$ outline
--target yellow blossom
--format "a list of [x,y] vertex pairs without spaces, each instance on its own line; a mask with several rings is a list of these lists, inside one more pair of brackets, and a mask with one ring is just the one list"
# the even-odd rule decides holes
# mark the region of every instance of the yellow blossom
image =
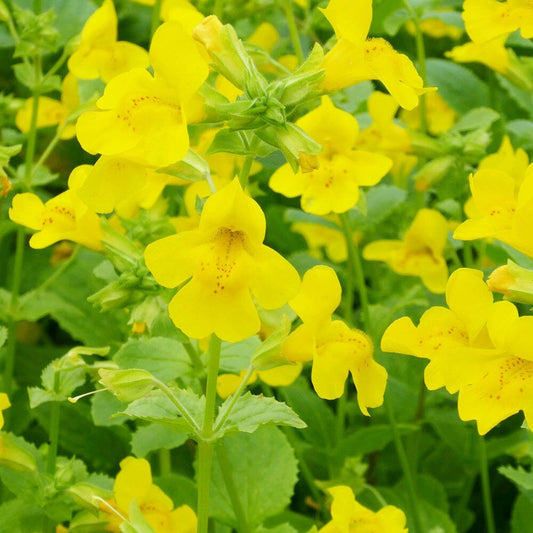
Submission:
[[372,124],[360,132],[354,147],[364,150],[374,151],[385,155],[391,159],[393,163],[391,173],[394,178],[399,180],[408,175],[417,163],[417,158],[412,153],[412,141],[411,137],[406,129],[393,120],[399,107],[395,100],[389,95],[376,91],[371,94],[367,102],[368,111],[372,119]]
[[402,108],[412,109],[418,105],[419,95],[433,89],[424,88],[422,80],[411,61],[406,55],[398,53],[389,42],[381,38],[367,38],[372,18],[372,0],[330,0],[328,6],[321,10],[332,26],[338,39],[337,44],[326,54],[322,67],[326,70],[325,79],[322,85],[325,90],[330,91],[346,87],[365,80],[380,80]]
[[3,411],[11,406],[9,399],[6,393],[0,392],[0,430],[2,429],[4,424],[4,420]]
[[333,498],[331,509],[332,520],[320,529],[318,533],[407,533],[406,522],[406,517],[402,510],[396,507],[389,505],[384,507],[378,511],[374,512],[357,502],[351,488],[347,486],[336,486],[328,489],[328,491]]
[[[41,128],[49,127],[57,125],[59,130],[63,130],[60,136],[61,139],[69,139],[75,137],[75,128],[74,124],[64,124],[71,113],[80,105],[80,101],[78,93],[78,84],[76,78],[69,72],[62,82],[61,101],[44,96],[39,97],[38,109],[36,127]],[[30,98],[25,101],[24,105],[17,113],[15,120],[16,125],[21,132],[26,133],[30,130],[31,119],[33,104],[33,98]]]
[[154,75],[143,69],[134,69],[113,78],[107,85],[103,95],[97,102],[98,111],[85,112],[79,119],[77,125],[78,140],[84,149],[92,154],[114,155],[156,168],[167,166],[183,158],[189,149],[187,123],[200,118],[194,97],[197,90],[207,77],[208,67],[200,53],[198,46],[178,22],[167,22],[159,27],[154,35],[150,49],[150,58],[154,71]]
[[377,184],[391,167],[392,163],[388,157],[363,150],[353,150],[359,129],[356,119],[348,113],[335,107],[328,97],[324,96],[319,106],[297,121],[298,125],[323,147],[323,151],[318,154],[318,168],[305,172],[301,169],[295,174],[288,163],[284,165],[271,176],[269,184],[272,189],[288,197],[301,196],[301,206],[304,211],[320,215],[345,212],[355,205],[359,198],[359,186],[369,186]]
[[214,333],[223,340],[234,342],[248,337],[260,331],[260,321],[253,299],[265,309],[275,309],[283,306],[298,290],[299,280],[297,272],[281,255],[263,244],[266,227],[264,215],[257,203],[243,193],[238,179],[234,179],[232,183],[209,198],[205,203],[197,229],[170,236],[150,244],[145,251],[146,264],[160,284],[167,287],[175,287],[190,279],[188,283],[180,289],[169,305],[169,313],[176,326],[183,330],[188,336],[199,339]]
[[402,240],[378,240],[367,245],[363,251],[363,257],[368,260],[384,261],[398,274],[420,276],[425,286],[431,291],[437,293],[444,293],[448,276],[448,268],[443,256],[443,251],[447,240],[448,224],[445,218],[437,211],[430,209],[421,209],[406,232]]
[[474,210],[470,208],[468,213],[473,216],[458,226],[454,233],[454,238],[462,240],[470,240],[488,237],[492,237],[506,243],[529,256],[533,256],[533,219],[531,215],[533,207],[533,164],[527,168],[522,181],[501,170],[483,169],[470,176],[470,186]]
[[477,41],[468,42],[462,45],[454,47],[452,50],[445,53],[446,56],[459,63],[477,62],[485,65],[491,69],[504,75],[511,68],[511,60],[509,52],[505,47],[506,36],[500,36],[489,41],[475,42]]
[[465,0],[463,7],[463,16],[467,33],[473,42],[486,42],[498,37],[506,37],[519,28],[522,36],[526,39],[533,37],[533,7],[528,0],[509,0],[502,2],[495,0]]
[[[121,469],[116,477],[113,489],[114,497],[108,504],[123,517],[128,519],[131,501],[135,500],[143,516],[156,533],[196,533],[197,519],[193,510],[186,504],[174,510],[172,501],[157,485],[153,484],[150,465],[146,460],[127,456],[120,464]],[[123,522],[116,513],[112,512],[110,508],[102,505],[101,510],[109,514],[109,523],[106,528],[111,531],[121,531],[120,526]]]
[[[434,17],[436,18],[423,18],[419,23],[420,30],[425,34],[435,39],[441,39],[447,37],[456,40],[462,36],[463,30],[456,26],[447,23],[440,18]],[[406,28],[409,33],[414,36],[416,32],[414,21],[408,21]],[[451,8],[441,8],[437,11],[444,12],[450,12]]]
[[124,41],[117,41],[117,17],[114,5],[112,0],[104,0],[102,6],[95,11],[87,21],[81,33],[81,42],[76,50],[69,59],[68,64],[69,69],[77,78],[84,79],[102,78],[106,82],[121,73],[136,68],[146,68],[148,64],[148,53],[142,48],[132,43]]
[[87,165],[82,165],[73,170],[69,178],[68,189],[44,203],[38,196],[32,193],[23,193],[15,195],[9,213],[10,219],[17,223],[37,231],[31,238],[29,243],[32,248],[44,248],[61,240],[68,240],[76,242],[95,250],[101,249],[101,240],[103,236],[99,217],[84,204],[77,195],[77,191],[82,185],[86,175]]
[[480,162],[478,166],[478,170],[485,170],[490,169],[503,171],[511,175],[517,184],[520,185],[524,179],[529,162],[529,158],[526,152],[521,148],[514,150],[509,138],[509,136],[505,135],[497,152],[485,156]]
[[[438,93],[429,93],[425,96],[426,108],[426,118],[428,131],[433,135],[438,135],[451,129],[454,124],[459,118],[457,114],[445,101]],[[416,108],[410,111],[402,110],[400,114],[401,120],[410,128],[414,130],[419,130],[421,126],[420,113],[420,108]]]
[[430,391],[444,386],[450,394],[459,392],[458,403],[459,416],[464,420],[477,420],[479,434],[485,434],[502,420],[522,410],[529,425],[533,424],[533,404],[530,392],[533,385],[533,347],[530,334],[533,318],[529,316],[519,317],[516,307],[508,301],[493,302],[492,294],[483,280],[482,271],[467,269],[459,269],[450,276],[446,290],[446,300],[448,307],[432,307],[425,312],[416,328],[409,317],[401,318],[392,323],[384,333],[381,343],[382,351],[413,355],[431,360],[425,370],[425,382]]
[[294,361],[313,361],[311,379],[316,392],[323,399],[338,399],[344,392],[344,384],[350,372],[357,390],[357,399],[361,412],[368,416],[368,407],[379,407],[382,403],[387,377],[387,371],[373,359],[373,345],[371,339],[362,331],[350,328],[341,320],[332,320],[331,316],[340,303],[341,295],[341,286],[333,269],[325,266],[315,266],[304,275],[300,292],[288,303],[304,323],[291,333],[284,343],[282,353],[288,359]]

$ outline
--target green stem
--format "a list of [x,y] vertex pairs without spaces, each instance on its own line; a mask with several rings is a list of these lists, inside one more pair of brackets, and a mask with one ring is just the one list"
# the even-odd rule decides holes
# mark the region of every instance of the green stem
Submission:
[[492,504],[489,472],[485,438],[480,437],[480,471],[482,491],[486,528],[487,533],[495,533],[496,531]]
[[198,533],[207,533],[208,529],[209,505],[209,500],[211,469],[213,457],[214,443],[212,439],[216,399],[216,385],[219,367],[221,346],[221,340],[214,334],[210,338],[207,369],[206,401],[203,424],[198,445],[198,527]]
[[13,278],[11,289],[11,294],[10,309],[8,327],[8,340],[6,350],[6,354],[3,379],[4,390],[8,396],[11,394],[13,385],[13,375],[16,351],[16,327],[17,323],[16,316],[18,309],[19,294],[22,278],[22,270],[25,247],[25,230],[22,228],[18,228],[16,236],[16,246],[14,263]]
[[367,490],[372,493],[372,494],[375,498],[382,507],[386,507],[388,504],[387,502],[376,488],[368,484],[365,484],[364,487]]
[[160,15],[162,0],[156,0],[153,7],[152,11],[151,22],[151,26],[150,35],[153,36],[160,23]]
[[159,451],[159,464],[160,476],[168,476],[172,471],[171,457],[170,450],[162,447]]
[[413,519],[414,523],[413,533],[423,533],[422,523],[420,517],[420,512],[418,506],[418,500],[414,481],[409,463],[396,423],[393,410],[386,398],[385,398],[384,402],[391,430],[396,451],[407,486],[407,493]]
[[370,322],[369,302],[367,289],[364,278],[364,273],[359,248],[353,238],[353,229],[349,217],[346,213],[339,214],[347,247],[349,268],[348,277],[354,276],[359,294],[360,300],[363,329],[368,329]]
[[199,355],[197,351],[189,340],[182,343],[191,361],[193,368],[198,371],[204,368],[202,360]]
[[232,468],[223,440],[217,447],[217,456],[229,497],[238,522],[238,528],[239,533],[251,533],[251,529],[248,523],[247,517],[239,497],[239,493],[235,484],[232,473]]
[[347,407],[348,389],[347,385],[345,382],[344,392],[337,401],[336,424],[336,439],[338,444],[344,435],[346,414]]
[[227,408],[222,416],[216,422],[214,428],[214,432],[216,432],[222,427],[224,423],[227,419],[243,391],[247,385],[254,370],[253,366],[250,366],[247,371],[240,383],[237,389],[233,394],[231,398]]
[[176,396],[172,393],[171,389],[162,382],[154,378],[154,383],[171,401],[176,407],[180,413],[186,421],[193,429],[198,435],[200,432],[200,428],[197,423],[187,409]]
[[[31,190],[32,186],[32,171],[35,155],[37,132],[37,120],[39,104],[40,88],[40,83],[38,83],[32,92],[32,107],[30,124],[30,128],[28,133],[25,160],[25,171],[24,173],[25,185],[28,190]],[[39,55],[34,58],[35,79],[41,81],[41,59]]]
[[46,280],[45,280],[34,290],[38,291],[42,291],[51,284],[64,273],[73,262],[76,258],[81,248],[81,245],[77,244],[69,258],[65,259]]
[[251,168],[256,156],[255,151],[257,146],[259,142],[259,138],[252,133],[253,137],[249,145],[250,153],[246,156],[242,166],[239,173],[239,180],[243,190],[247,189]]
[[468,241],[464,241],[466,242],[463,242],[463,253],[464,263],[465,267],[470,268],[474,268],[474,259],[473,254],[472,243]]
[[56,133],[46,148],[41,155],[37,162],[33,165],[32,172],[32,177],[38,168],[43,165],[61,138],[61,136],[67,125],[69,121],[65,121],[57,130]]
[[304,56],[294,15],[292,3],[292,0],[283,0],[283,7],[287,20],[290,35],[293,46],[296,56],[298,60],[298,64],[303,64]]

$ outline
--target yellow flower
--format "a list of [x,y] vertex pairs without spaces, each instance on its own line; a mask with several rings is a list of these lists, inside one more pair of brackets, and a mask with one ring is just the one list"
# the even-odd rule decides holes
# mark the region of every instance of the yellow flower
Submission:
[[121,73],[137,67],[145,69],[148,65],[148,54],[142,47],[125,41],[117,41],[117,17],[114,5],[112,0],[104,0],[102,6],[93,13],[86,23],[82,31],[80,44],[75,52],[69,57],[68,68],[77,78],[84,79],[102,78],[106,82]]
[[485,65],[495,71],[504,74],[511,68],[511,59],[508,51],[504,46],[507,36],[500,36],[488,41],[474,42],[468,42],[462,45],[455,47],[450,51],[446,52],[445,55],[455,61],[460,63],[477,62]]
[[139,208],[148,209],[152,207],[160,196],[166,185],[182,185],[188,183],[183,180],[167,174],[156,172],[154,169],[123,158],[110,156],[101,156],[93,167],[86,166],[86,178],[76,193],[88,207],[97,213],[111,213],[114,209],[121,217],[130,218],[136,216]]
[[488,155],[481,160],[478,166],[478,170],[485,170],[489,169],[502,171],[511,175],[517,184],[521,184],[525,176],[529,161],[528,154],[522,148],[518,148],[515,152],[507,134],[503,139],[501,145],[496,153]]
[[392,323],[384,333],[381,343],[382,351],[406,354],[429,359],[425,372],[425,382],[430,391],[444,386],[451,393],[459,392],[458,409],[462,420],[477,420],[479,434],[485,434],[502,420],[523,409],[528,425],[533,424],[533,406],[530,393],[533,385],[533,347],[530,334],[533,318],[529,316],[519,317],[516,307],[512,303],[505,301],[493,303],[492,293],[483,281],[483,272],[471,269],[459,269],[450,276],[446,290],[446,301],[449,307],[432,307],[424,313],[417,328],[408,317],[401,318]]
[[[128,457],[120,462],[121,469],[116,477],[113,489],[115,498],[109,503],[122,517],[128,519],[131,501],[135,500],[143,516],[156,533],[196,533],[197,519],[193,510],[185,504],[174,510],[172,500],[157,486],[153,484],[150,465],[145,459],[139,459],[132,457]],[[123,522],[118,515],[114,513],[106,506],[100,507],[104,512],[109,513],[109,522],[107,529],[113,531],[121,531],[120,526]]]
[[396,507],[388,505],[376,512],[374,512],[358,503],[355,499],[352,489],[347,486],[337,486],[327,489],[333,498],[331,509],[332,520],[319,530],[319,533],[407,533],[406,522],[406,517],[402,510]]
[[289,164],[285,164],[271,176],[269,184],[272,189],[288,197],[295,197],[301,195],[301,206],[304,211],[320,215],[331,213],[343,213],[355,205],[359,198],[359,186],[374,186],[390,170],[392,163],[388,157],[363,150],[353,150],[359,129],[356,119],[348,113],[335,107],[328,97],[324,96],[319,106],[297,121],[298,125],[323,147],[323,151],[318,154],[318,168],[307,171],[300,169],[295,175]]
[[371,339],[362,331],[350,328],[341,320],[332,320],[331,316],[340,303],[341,295],[341,286],[333,269],[325,266],[315,266],[304,275],[300,292],[289,303],[304,323],[291,333],[283,345],[283,355],[293,361],[313,361],[311,380],[316,392],[322,399],[338,399],[344,392],[344,384],[350,372],[357,390],[357,399],[361,412],[368,416],[368,407],[377,407],[382,404],[387,378],[387,371],[373,359],[373,345]]
[[399,107],[395,100],[389,95],[377,91],[372,93],[367,102],[368,111],[373,121],[369,127],[360,132],[355,144],[356,148],[378,152],[390,158],[394,162],[390,172],[394,178],[400,179],[408,175],[417,163],[417,157],[410,154],[412,150],[412,140],[407,130],[395,122],[394,118]]
[[469,209],[468,213],[473,216],[458,226],[454,233],[454,238],[462,240],[470,240],[487,237],[497,238],[524,253],[533,257],[533,219],[531,215],[533,207],[533,165],[529,165],[522,180],[518,180],[506,172],[500,170],[484,169],[470,176],[470,185],[474,209]]
[[421,209],[417,214],[402,240],[381,240],[370,243],[363,249],[363,257],[368,260],[376,260],[386,262],[392,270],[399,274],[420,276],[425,286],[431,291],[437,293],[444,293],[448,276],[448,270],[446,262],[443,257],[443,251],[447,240],[448,224],[445,218],[437,211],[430,209]]
[[398,53],[389,42],[381,38],[367,38],[372,16],[372,0],[330,0],[328,6],[321,10],[333,27],[338,40],[336,45],[325,56],[322,66],[325,70],[325,79],[322,86],[327,92],[346,87],[367,80],[380,80],[402,108],[412,109],[418,105],[419,95],[433,89],[423,87],[423,82],[411,61],[406,55]]
[[465,0],[463,7],[463,14],[466,30],[472,41],[477,42],[489,41],[497,37],[506,37],[519,28],[522,36],[526,39],[533,37],[533,7],[528,0],[509,0],[502,2],[495,0]]
[[154,72],[154,76],[144,69],[134,69],[113,78],[107,85],[103,95],[97,102],[98,110],[84,113],[79,119],[77,125],[78,140],[84,149],[92,154],[114,155],[156,168],[167,166],[183,158],[189,149],[187,123],[200,118],[194,98],[196,91],[208,76],[208,67],[201,55],[198,46],[178,22],[167,22],[159,27],[154,35],[150,49],[150,58]]
[[31,238],[29,242],[30,246],[37,249],[44,248],[61,240],[68,240],[76,242],[95,250],[101,250],[100,240],[103,236],[99,217],[84,204],[79,198],[76,191],[83,184],[87,171],[87,165],[83,165],[74,169],[69,178],[69,189],[44,203],[38,196],[32,193],[24,193],[15,195],[9,213],[10,219],[17,223],[37,231]]
[[9,399],[6,393],[0,392],[0,431],[3,427],[4,423],[3,411],[11,406]]
[[234,179],[232,183],[209,198],[204,205],[198,229],[183,232],[152,243],[147,247],[145,254],[146,264],[160,284],[167,287],[176,287],[191,278],[189,282],[178,292],[169,305],[169,313],[176,326],[183,330],[190,337],[199,339],[214,333],[223,340],[235,342],[259,332],[260,321],[253,299],[265,309],[273,309],[281,307],[298,291],[299,277],[295,269],[277,252],[263,244],[266,226],[263,212],[256,202],[244,194],[238,180]]
[[[36,126],[38,128],[43,128],[57,125],[59,129],[64,128],[60,136],[61,139],[69,139],[75,137],[75,126],[72,124],[63,125],[71,113],[79,106],[80,102],[78,92],[78,84],[76,78],[71,74],[67,74],[62,83],[61,101],[43,96],[39,97],[39,101]],[[30,130],[30,126],[33,104],[33,98],[30,98],[25,101],[24,105],[17,113],[15,120],[16,125],[21,132],[26,133]]]
[[[444,37],[448,37],[454,40],[458,39],[463,35],[463,30],[456,26],[447,23],[440,18],[424,18],[418,23],[422,32],[431,37],[436,39],[440,39]],[[414,36],[416,32],[415,24],[411,21],[407,21],[406,28],[409,33]],[[449,8],[441,8],[439,9],[435,9],[441,12],[448,12],[453,11]]]
[[[438,135],[449,130],[459,118],[457,114],[444,100],[438,93],[429,93],[425,96],[426,106],[426,115],[428,130],[432,135]],[[420,108],[416,108],[411,111],[402,110],[400,114],[401,120],[411,129],[416,130],[420,130]]]

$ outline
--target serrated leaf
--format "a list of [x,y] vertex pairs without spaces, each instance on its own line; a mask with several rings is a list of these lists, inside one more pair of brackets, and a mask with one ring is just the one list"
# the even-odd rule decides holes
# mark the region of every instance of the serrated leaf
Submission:
[[524,470],[521,466],[514,468],[510,466],[502,466],[497,469],[500,473],[512,481],[522,490],[533,491],[533,472]]
[[[134,417],[171,426],[177,429],[181,429],[189,434],[194,433],[195,429],[190,426],[182,417],[177,408],[167,396],[161,390],[155,390],[145,397],[131,403],[123,413]],[[195,421],[203,420],[203,416],[205,405],[205,397],[200,397],[191,390],[177,389],[173,389],[173,393],[180,401]]]
[[172,380],[186,375],[191,372],[191,366],[190,359],[182,344],[172,339],[160,337],[155,337],[147,339],[131,339],[114,355],[113,360],[122,368],[129,369],[140,368],[148,371],[161,381],[168,382]]
[[127,408],[127,404],[121,401],[108,391],[102,391],[92,396],[91,404],[91,413],[93,421],[96,426],[111,426],[123,424],[127,417],[118,413],[122,412]]
[[[217,431],[217,435],[222,435],[234,432],[242,432],[251,433],[256,431],[259,427],[272,424],[288,426],[305,429],[306,425],[293,410],[284,403],[278,401],[271,397],[257,396],[248,392],[239,398],[230,413],[228,417]],[[225,400],[220,408],[215,425],[216,428],[218,421],[225,417],[231,401],[231,396]]]
[[[224,438],[218,446],[223,446],[227,456],[227,466],[235,485],[239,490],[239,496],[244,513],[251,528],[256,528],[267,518],[281,512],[289,504],[297,478],[297,462],[293,451],[287,439],[279,429],[274,427],[264,427],[251,434],[241,433]],[[218,452],[216,453],[213,464],[210,498],[210,512],[212,516],[227,524],[237,527],[238,522],[234,514],[233,507],[225,483]]]
[[39,405],[49,402],[54,401],[62,401],[66,399],[59,396],[50,391],[45,390],[39,387],[28,387],[28,393],[30,408],[33,409]]
[[138,457],[144,457],[152,451],[162,449],[170,450],[180,446],[188,439],[189,435],[188,433],[175,428],[156,423],[153,423],[139,428],[132,435],[132,452]]
[[480,107],[471,110],[462,116],[454,126],[451,131],[464,132],[480,129],[488,129],[492,123],[499,119],[500,115],[492,109],[485,107]]

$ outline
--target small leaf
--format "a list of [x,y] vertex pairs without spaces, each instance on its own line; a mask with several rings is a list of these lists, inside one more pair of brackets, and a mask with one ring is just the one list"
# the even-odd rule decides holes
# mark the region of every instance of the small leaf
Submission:
[[510,466],[502,466],[497,469],[500,473],[515,483],[520,489],[528,491],[533,491],[533,472],[529,472],[525,470],[521,467],[514,468]]
[[132,452],[138,457],[144,457],[153,450],[165,449],[169,450],[181,446],[188,438],[189,434],[173,427],[169,427],[158,423],[152,423],[148,425],[138,428],[136,432],[132,434]]

